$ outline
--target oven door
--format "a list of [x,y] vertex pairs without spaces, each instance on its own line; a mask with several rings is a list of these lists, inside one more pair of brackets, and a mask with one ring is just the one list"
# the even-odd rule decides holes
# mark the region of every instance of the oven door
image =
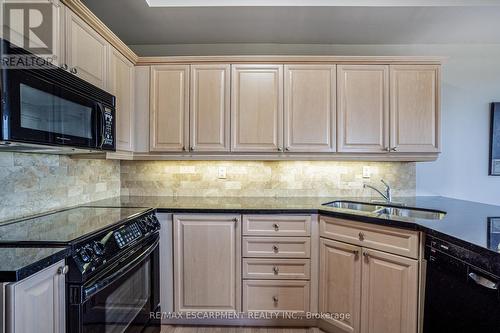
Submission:
[[7,141],[31,143],[46,145],[60,145],[93,149],[97,144],[97,125],[99,121],[99,104],[89,98],[79,94],[50,78],[39,76],[32,70],[8,70],[4,73],[7,77],[4,98],[5,104],[2,109],[3,121],[3,140]]
[[123,333],[142,332],[146,326],[152,331],[153,326],[157,326],[159,332],[159,322],[150,320],[150,312],[159,311],[159,258],[158,235],[155,235],[147,244],[135,250],[133,255],[126,256],[111,269],[88,282],[81,289],[83,299],[81,303],[70,305],[69,331],[81,333]]

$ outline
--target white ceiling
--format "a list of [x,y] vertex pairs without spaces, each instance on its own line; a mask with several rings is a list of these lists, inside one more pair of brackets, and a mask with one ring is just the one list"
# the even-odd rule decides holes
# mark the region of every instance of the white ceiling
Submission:
[[[369,6],[349,7],[341,6],[319,7],[199,7],[178,8],[164,7],[149,7],[145,0],[81,0],[127,44],[141,45],[191,44],[242,43],[319,44],[418,44],[493,43],[500,43],[500,6],[496,6],[500,1],[473,1],[480,6],[465,6],[468,0],[455,0],[461,6],[407,6],[391,7]],[[408,4],[418,0],[400,0]],[[347,0],[330,0],[340,4]],[[396,0],[387,0],[376,3],[383,4]],[[369,2],[374,0],[352,0]],[[423,0],[419,3],[429,2]],[[452,0],[441,0],[447,2]]]

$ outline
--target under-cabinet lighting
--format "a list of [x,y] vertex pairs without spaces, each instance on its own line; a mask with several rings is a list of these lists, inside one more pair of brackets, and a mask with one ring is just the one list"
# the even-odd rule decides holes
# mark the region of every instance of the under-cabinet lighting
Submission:
[[391,6],[395,7],[416,6],[485,6],[500,5],[499,0],[145,0],[150,7],[235,7],[246,6],[250,7],[257,6],[278,6],[309,7],[322,6],[326,7],[347,6],[371,6],[378,7]]

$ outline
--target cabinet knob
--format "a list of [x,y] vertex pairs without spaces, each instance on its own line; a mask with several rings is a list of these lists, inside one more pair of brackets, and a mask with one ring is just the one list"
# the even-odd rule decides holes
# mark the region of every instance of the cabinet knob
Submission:
[[77,68],[75,67],[74,67],[70,69],[70,72],[73,74],[77,74],[78,72]]
[[285,150],[288,151],[290,150],[290,147],[286,147]]
[[273,245],[272,248],[275,253],[278,253],[279,251],[279,247],[277,245]]
[[68,273],[69,269],[69,268],[66,264],[65,266],[59,267],[57,271],[57,274],[62,275],[66,275]]
[[279,301],[279,300],[278,296],[273,296],[272,298],[274,303],[278,303]]
[[186,151],[186,147],[184,145],[182,148],[182,151]]
[[359,232],[358,236],[360,241],[363,241],[365,238],[365,236],[363,232]]
[[277,275],[279,274],[279,267],[275,266],[274,265],[273,270],[274,274]]
[[280,225],[278,223],[275,223],[274,222],[273,227],[275,231],[279,231]]
[[238,218],[233,218],[233,222],[237,223],[238,222]]
[[397,152],[395,151],[397,151],[397,147],[393,147],[392,149],[391,147],[391,151]]
[[190,151],[194,151],[194,147],[192,146],[190,146]]
[[367,252],[363,252],[364,259],[365,258],[368,262],[369,258],[369,254]]
[[282,151],[282,147],[278,147],[277,150],[281,152]]
[[68,65],[66,64],[62,64],[61,67],[62,69],[67,70],[68,70]]
[[360,255],[359,254],[359,250],[353,250],[352,253],[356,256]]

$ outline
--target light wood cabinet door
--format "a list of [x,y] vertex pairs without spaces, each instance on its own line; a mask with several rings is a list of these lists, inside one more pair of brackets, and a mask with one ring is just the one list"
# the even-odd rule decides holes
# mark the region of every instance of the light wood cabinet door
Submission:
[[361,333],[417,333],[418,267],[418,261],[373,250],[363,249],[362,284]]
[[[327,320],[342,332],[358,333],[360,328],[361,290],[361,248],[356,246],[334,241],[324,239],[320,239],[320,275],[319,290],[321,291],[319,297],[319,312],[333,315]],[[344,314],[344,318],[334,316],[334,314]],[[349,317],[345,316],[349,313]]]
[[385,65],[338,65],[337,69],[338,87],[338,152],[346,152],[386,153],[389,149],[389,66]]
[[399,152],[440,152],[440,133],[440,66],[436,65],[391,65],[390,70],[391,87],[390,91],[391,99],[390,103],[391,115],[391,150]]
[[336,78],[335,65],[284,65],[285,81],[284,96],[285,100],[284,111],[284,131],[285,151],[296,152],[334,152],[336,148],[336,111]]
[[240,215],[231,215],[201,214],[197,215],[174,215],[174,307],[176,312],[197,311],[240,311],[241,307],[241,246]]
[[190,114],[190,150],[195,151],[230,151],[230,146],[230,65],[226,64],[210,65],[191,65]]
[[6,333],[62,333],[66,332],[65,321],[66,314],[65,297],[65,276],[58,271],[65,265],[63,260],[19,282],[7,286],[6,291],[6,299],[7,307],[11,311],[7,311],[6,328]]
[[134,65],[128,60],[116,49],[112,48],[110,62],[110,91],[116,98],[116,122],[117,150],[130,151],[134,151],[134,97],[135,93],[134,86],[135,77],[134,72]]
[[181,152],[187,150],[189,138],[189,65],[160,65],[151,67],[151,84],[150,95],[151,99],[150,128],[150,150],[164,152]]
[[100,88],[105,90],[109,89],[108,78],[108,66],[110,47],[109,43],[71,10],[67,9],[65,12],[66,18],[65,35],[66,63],[69,67],[69,71],[86,81]]
[[283,150],[283,65],[271,65],[232,65],[231,96],[231,139],[232,151],[241,152],[277,152]]

